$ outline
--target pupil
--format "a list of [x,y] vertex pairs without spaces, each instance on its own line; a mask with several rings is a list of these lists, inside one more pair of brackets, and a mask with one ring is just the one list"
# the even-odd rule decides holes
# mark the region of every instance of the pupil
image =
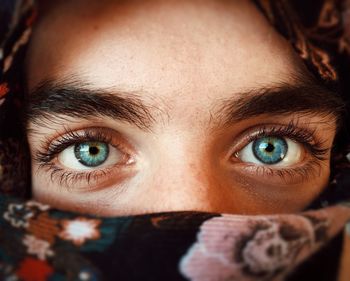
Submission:
[[93,155],[97,155],[99,153],[99,149],[95,146],[96,147],[90,147],[89,149],[89,153]]
[[270,143],[269,142],[265,150],[270,153],[274,150],[275,147],[273,147],[275,146]]

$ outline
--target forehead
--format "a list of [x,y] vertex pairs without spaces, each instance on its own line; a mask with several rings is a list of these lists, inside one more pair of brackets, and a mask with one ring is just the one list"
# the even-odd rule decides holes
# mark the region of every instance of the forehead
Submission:
[[111,1],[73,0],[75,1],[60,1],[48,7],[35,30],[29,51],[27,68],[29,88],[33,87],[43,79],[55,79],[71,77],[84,77],[85,81],[96,87],[112,87],[118,89],[133,91],[141,90],[163,96],[170,97],[180,93],[192,98],[208,95],[221,97],[243,89],[267,85],[286,80],[296,71],[299,62],[288,43],[274,30],[251,2],[245,0],[227,1],[203,0]]

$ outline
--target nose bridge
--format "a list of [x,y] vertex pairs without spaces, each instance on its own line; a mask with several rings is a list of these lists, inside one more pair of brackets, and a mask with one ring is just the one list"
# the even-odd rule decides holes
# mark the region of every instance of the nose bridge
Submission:
[[206,144],[188,136],[178,135],[162,144],[160,156],[158,159],[159,172],[157,181],[158,188],[162,189],[167,194],[166,199],[162,203],[168,210],[197,210],[208,211],[212,210],[213,203],[216,199],[218,190],[215,190],[215,186],[211,178],[212,172],[209,165],[210,157],[206,151]]
[[205,151],[206,144],[205,141],[199,142],[196,133],[186,128],[182,128],[172,132],[166,132],[163,138],[159,138],[160,142],[159,161],[161,168],[166,168],[166,172],[169,177],[177,178],[178,180],[195,181],[203,181],[204,173],[204,169],[208,160],[208,156]]

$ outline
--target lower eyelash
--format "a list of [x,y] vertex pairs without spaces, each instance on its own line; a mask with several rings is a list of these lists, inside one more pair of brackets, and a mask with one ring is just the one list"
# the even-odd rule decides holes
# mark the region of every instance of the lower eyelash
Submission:
[[255,172],[254,171],[255,175],[263,177],[278,177],[287,182],[303,181],[303,182],[308,180],[313,177],[318,175],[319,171],[321,171],[321,166],[324,164],[316,159],[312,159],[304,165],[300,167],[290,168],[281,168],[277,169],[275,168],[271,168],[268,166],[250,165],[249,168],[254,168]]
[[[246,145],[257,140],[258,139],[264,137],[273,137],[288,138],[302,145],[311,157],[307,158],[306,162],[301,165],[296,165],[293,167],[275,167],[267,165],[256,165],[254,164],[248,165],[244,163],[246,173],[253,175],[254,177],[269,178],[279,178],[287,183],[305,182],[310,179],[318,176],[321,170],[321,166],[327,164],[324,160],[328,159],[327,155],[331,148],[329,147],[325,147],[324,143],[317,138],[316,134],[316,130],[310,130],[300,127],[297,121],[293,120],[284,126],[276,124],[266,125],[255,130],[255,132],[249,134],[244,141]],[[237,152],[234,154],[237,159]]]
[[[54,183],[57,179],[60,186],[68,188],[72,186],[79,181],[84,181],[89,187],[91,182],[96,181],[101,178],[105,177],[110,173],[110,168],[106,168],[103,170],[94,170],[87,172],[88,171],[81,172],[71,171],[67,171],[63,168],[58,167],[53,163],[44,163],[39,166],[39,169],[44,169],[50,173],[50,180]],[[89,189],[91,188],[86,188]]]

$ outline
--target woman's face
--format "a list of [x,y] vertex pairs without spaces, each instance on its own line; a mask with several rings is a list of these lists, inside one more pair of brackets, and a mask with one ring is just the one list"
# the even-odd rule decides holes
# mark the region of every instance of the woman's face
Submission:
[[259,214],[293,212],[303,209],[327,186],[330,170],[330,152],[336,129],[336,116],[331,113],[338,103],[327,90],[313,83],[289,45],[268,23],[252,3],[245,1],[228,1],[206,0],[98,1],[76,0],[72,1],[57,1],[46,8],[34,32],[27,59],[26,76],[29,93],[27,117],[28,136],[32,157],[32,178],[34,198],[64,209],[106,215],[135,214],[162,211],[193,210],[246,214]]

